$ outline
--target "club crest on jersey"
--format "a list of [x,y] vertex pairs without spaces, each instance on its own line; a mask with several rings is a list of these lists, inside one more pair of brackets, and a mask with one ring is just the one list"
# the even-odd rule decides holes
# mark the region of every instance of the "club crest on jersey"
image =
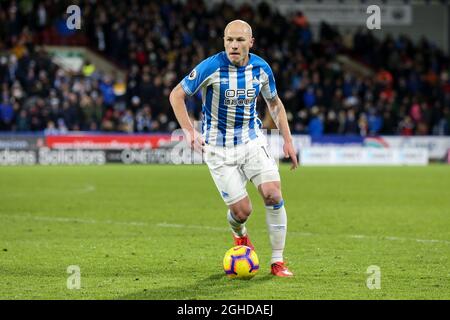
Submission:
[[189,75],[188,78],[189,80],[193,80],[195,79],[197,75],[197,72],[194,68]]

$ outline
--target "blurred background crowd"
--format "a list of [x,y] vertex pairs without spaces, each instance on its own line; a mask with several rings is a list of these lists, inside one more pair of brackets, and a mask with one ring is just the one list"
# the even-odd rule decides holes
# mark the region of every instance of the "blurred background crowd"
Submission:
[[[278,92],[286,108],[292,132],[316,135],[329,134],[384,135],[450,135],[450,58],[443,51],[425,38],[415,43],[406,36],[377,38],[368,29],[361,29],[356,32],[341,34],[329,25],[321,23],[318,37],[313,36],[307,17],[298,12],[286,18],[262,3],[256,9],[244,4],[238,9],[223,3],[208,10],[202,0],[187,1],[183,4],[176,1],[105,0],[101,1],[77,1],[83,13],[82,28],[78,31],[68,30],[65,25],[66,2],[53,0],[33,1],[0,1],[0,130],[18,132],[45,130],[48,134],[72,131],[163,132],[178,128],[168,100],[169,91],[201,60],[223,49],[223,29],[229,21],[238,18],[248,21],[252,26],[255,39],[254,52],[268,61],[275,75]],[[76,73],[65,70],[53,62],[50,55],[40,48],[41,44],[84,45],[99,53],[125,72],[126,77],[99,73],[91,62],[86,61],[81,71]],[[337,57],[343,53],[369,70],[370,75],[345,69]],[[201,99],[199,93],[186,102],[192,119],[201,120]],[[258,100],[258,109],[262,118],[266,116],[264,101]]]

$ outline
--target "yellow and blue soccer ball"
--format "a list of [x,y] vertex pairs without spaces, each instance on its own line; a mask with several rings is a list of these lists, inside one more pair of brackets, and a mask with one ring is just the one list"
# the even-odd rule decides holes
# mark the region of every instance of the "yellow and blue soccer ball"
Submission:
[[225,254],[223,261],[223,267],[225,272],[228,277],[233,278],[250,279],[256,274],[259,269],[259,260],[256,252],[249,247],[241,245],[240,246],[236,246],[228,250]]

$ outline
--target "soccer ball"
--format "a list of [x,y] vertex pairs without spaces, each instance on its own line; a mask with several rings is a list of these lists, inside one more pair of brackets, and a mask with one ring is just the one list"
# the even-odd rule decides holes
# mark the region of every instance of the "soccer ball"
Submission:
[[246,246],[240,245],[241,246],[236,246],[228,250],[225,254],[223,261],[223,267],[225,272],[227,276],[231,278],[250,279],[256,274],[259,269],[259,260],[255,251],[250,248]]

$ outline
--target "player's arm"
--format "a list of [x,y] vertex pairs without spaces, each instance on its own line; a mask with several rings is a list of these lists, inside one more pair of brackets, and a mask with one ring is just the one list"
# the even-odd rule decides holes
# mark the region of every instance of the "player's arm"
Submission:
[[203,150],[204,142],[202,136],[196,132],[188,114],[185,102],[186,94],[180,83],[171,91],[169,98],[172,107],[177,120],[185,135],[190,143],[191,148],[198,150]]
[[203,147],[205,143],[201,134],[196,131],[189,117],[185,103],[186,96],[193,96],[202,86],[208,86],[208,80],[210,76],[215,69],[215,60],[214,56],[204,60],[199,64],[187,75],[183,79],[171,92],[169,99],[170,102],[177,120],[185,135],[190,142],[191,148],[199,151],[203,151]]
[[293,142],[292,136],[290,131],[285,108],[281,100],[277,94],[272,98],[266,99],[267,106],[271,116],[280,132],[284,140],[284,144],[283,148],[284,154],[286,158],[291,158],[292,163],[291,170],[298,167],[298,163],[296,151]]
[[298,162],[295,148],[293,144],[293,140],[290,131],[285,109],[283,104],[277,93],[274,75],[269,65],[265,64],[262,68],[263,76],[261,77],[262,81],[261,93],[267,104],[270,114],[281,133],[284,140],[283,152],[286,158],[291,158],[292,163],[291,170],[298,167]]

